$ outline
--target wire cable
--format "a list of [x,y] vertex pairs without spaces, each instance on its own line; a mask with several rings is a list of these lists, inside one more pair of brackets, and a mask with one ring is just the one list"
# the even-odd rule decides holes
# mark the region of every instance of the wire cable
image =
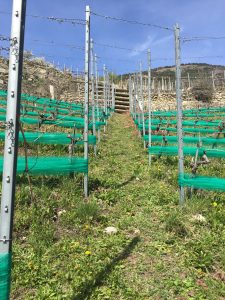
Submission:
[[209,37],[211,36],[197,36],[195,37],[181,37],[181,39],[183,43],[188,42],[197,41],[212,40],[220,40],[225,39],[225,36],[221,36],[215,37],[216,36],[212,37],[214,36]]
[[112,48],[116,49],[129,51],[134,52],[142,52],[141,50],[137,50],[135,49],[122,47],[115,45],[106,44],[100,43],[93,41],[94,44],[101,47],[105,47]]
[[[50,21],[54,21],[61,24],[64,23],[69,23],[73,25],[86,25],[86,20],[82,19],[70,18],[57,17],[51,16],[44,16],[38,15],[28,14],[25,16],[39,19],[44,19]],[[11,15],[11,13],[10,12],[0,11],[0,14]]]
[[148,23],[144,23],[139,21],[133,20],[129,20],[122,18],[110,16],[100,14],[95,12],[91,12],[92,15],[103,18],[107,20],[111,20],[123,22],[130,24],[137,25],[139,25],[153,27],[160,29],[168,30],[171,31],[175,31],[171,28],[155,24]]

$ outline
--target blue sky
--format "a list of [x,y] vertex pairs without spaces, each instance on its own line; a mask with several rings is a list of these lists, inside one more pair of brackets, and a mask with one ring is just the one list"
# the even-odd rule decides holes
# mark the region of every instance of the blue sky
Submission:
[[[225,20],[224,16],[225,6],[225,0],[109,0],[27,0],[27,14],[85,19],[85,6],[90,5],[91,10],[100,14],[148,23],[171,27],[178,21],[181,28],[181,35],[186,37],[201,36],[225,36]],[[146,51],[150,46],[152,53],[152,66],[154,67],[174,64],[174,41],[173,32],[146,26],[133,25],[115,21],[111,21],[95,16],[91,16],[91,35],[96,43],[114,45],[131,49],[137,49],[139,52],[104,47],[95,45],[95,52],[99,57],[99,70],[102,70],[104,62],[108,69],[118,74],[137,71],[141,60],[145,70],[147,58]],[[79,25],[63,24],[27,17],[25,40],[25,48],[40,56],[45,56],[47,60],[63,65],[84,70],[84,51],[63,46],[70,44],[78,46],[84,46],[84,27]],[[225,39],[223,40],[207,40],[199,42],[189,42],[182,45],[182,62],[204,62],[225,65]],[[0,14],[0,34],[9,35],[10,31],[10,15]],[[1,0],[0,11],[10,12],[12,7],[12,0]],[[43,42],[54,41],[57,45],[48,45]],[[206,58],[193,58],[202,56]],[[34,40],[42,41],[36,43]]]

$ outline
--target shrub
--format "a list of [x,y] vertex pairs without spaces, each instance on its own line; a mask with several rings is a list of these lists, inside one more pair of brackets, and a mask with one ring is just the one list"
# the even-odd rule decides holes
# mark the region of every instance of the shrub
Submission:
[[205,79],[201,79],[196,82],[192,88],[192,93],[194,97],[197,101],[207,102],[211,102],[213,98],[213,88],[211,80]]

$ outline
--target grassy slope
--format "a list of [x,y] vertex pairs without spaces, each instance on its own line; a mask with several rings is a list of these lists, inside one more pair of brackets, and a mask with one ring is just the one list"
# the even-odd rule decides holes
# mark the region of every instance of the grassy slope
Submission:
[[[67,177],[32,179],[36,205],[27,205],[29,190],[25,179],[21,177],[18,187],[16,209],[13,280],[13,299],[114,299],[225,299],[225,276],[222,269],[225,264],[224,250],[224,221],[225,217],[222,202],[225,198],[223,194],[206,192],[194,197],[183,211],[177,205],[178,199],[176,179],[177,162],[175,158],[163,159],[153,162],[151,169],[148,168],[148,159],[145,151],[129,117],[124,115],[114,115],[109,124],[107,132],[100,143],[98,159],[91,162],[90,175],[91,194],[89,203],[85,204],[82,198],[81,178],[74,179]],[[193,214],[201,213],[206,219],[206,224],[192,221]],[[115,226],[119,232],[114,235],[107,235],[103,229],[108,226]],[[53,218],[56,210],[66,210],[53,222]]]

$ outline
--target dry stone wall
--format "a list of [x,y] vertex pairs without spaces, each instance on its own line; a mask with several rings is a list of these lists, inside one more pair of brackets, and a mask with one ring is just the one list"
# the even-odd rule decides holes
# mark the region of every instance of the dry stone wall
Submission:
[[[75,76],[68,70],[63,71],[56,69],[53,65],[48,63],[42,59],[36,58],[32,59],[25,59],[23,69],[23,75],[22,92],[42,97],[51,97],[51,91],[54,86],[54,96],[59,99],[62,99],[69,102],[73,101],[81,102],[84,98],[84,78]],[[196,101],[190,89],[186,89],[182,91],[183,105],[184,109],[213,106],[214,107],[218,107],[225,106],[225,87],[221,87],[214,92],[213,99],[211,102]],[[158,91],[152,93],[153,102],[153,110],[172,110],[176,109],[176,96],[175,91]],[[8,61],[0,56],[0,89],[7,89],[8,75]],[[102,86],[99,86],[99,99],[102,99]],[[124,92],[128,94],[128,90],[124,88]],[[116,89],[119,86],[115,86]]]
[[[198,108],[205,107],[224,107],[225,105],[225,89],[223,90],[215,91],[213,96],[213,100],[209,102],[207,102],[197,101],[194,97],[191,92],[187,90],[182,92],[183,106],[184,109]],[[153,93],[152,98],[152,106],[153,110],[175,110],[176,108],[176,93],[174,92],[163,92],[161,93]]]
[[[25,93],[42,97],[51,97],[51,86],[55,87],[54,88],[54,93],[55,97],[59,99],[63,99],[67,101],[78,101],[83,98],[84,92],[84,83],[83,78],[75,77],[71,72],[67,70],[63,71],[57,69],[52,65],[47,63],[41,59],[33,59],[29,60],[24,60],[23,71],[22,92]],[[0,89],[7,89],[8,75],[8,62],[6,59],[0,58]]]

